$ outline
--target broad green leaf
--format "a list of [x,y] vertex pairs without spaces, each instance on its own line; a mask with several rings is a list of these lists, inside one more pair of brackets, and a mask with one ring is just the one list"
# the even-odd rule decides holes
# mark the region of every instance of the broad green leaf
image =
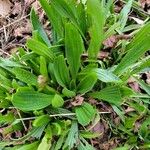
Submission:
[[27,144],[17,149],[18,150],[32,150],[30,149],[34,150],[37,150],[39,143],[38,141],[30,144]]
[[64,33],[63,33],[64,31],[62,19],[61,15],[60,17],[61,14],[55,10],[55,7],[50,4],[49,4],[47,0],[40,0],[40,3],[45,12],[53,27],[56,32],[59,36],[60,37],[62,38]]
[[66,140],[64,144],[63,149],[67,148],[72,149],[77,142],[79,137],[78,136],[78,126],[77,122],[73,121],[69,132]]
[[44,93],[39,93],[35,91],[27,91],[29,90],[25,91],[19,90],[18,91],[17,93],[13,95],[12,100],[13,105],[19,109],[24,111],[28,111],[37,110],[44,108],[50,105],[53,98],[53,96],[52,95],[42,94]]
[[25,70],[24,69],[15,67],[16,68],[11,69],[11,70],[15,75],[18,80],[19,78],[19,80],[24,82],[30,85],[37,85],[37,78],[34,74],[29,71]]
[[33,121],[33,126],[37,127],[42,126],[46,124],[47,125],[49,123],[50,119],[51,118],[47,115],[43,115],[38,117]]
[[100,68],[96,69],[93,69],[94,72],[96,72],[98,79],[104,82],[121,82],[121,80],[114,74],[110,71],[102,69],[98,69]]
[[70,80],[69,71],[66,64],[64,57],[62,55],[60,56],[59,56],[55,59],[54,64],[54,74],[57,81],[61,86],[65,87],[69,85]]
[[124,100],[123,98],[126,97],[131,96],[133,94],[131,90],[130,89],[126,87],[113,86],[109,86],[105,88],[98,92],[94,92],[90,94],[89,95],[94,98],[97,98],[99,100],[103,100],[115,105],[120,105],[122,104]]
[[61,107],[63,106],[64,102],[63,98],[59,95],[57,93],[52,100],[52,106],[56,108]]
[[42,26],[38,19],[38,17],[35,12],[33,8],[31,11],[31,18],[30,19],[32,23],[33,29],[33,30],[37,30],[43,40],[47,45],[47,46],[51,46],[51,44],[48,37],[47,36],[47,35]]
[[97,75],[94,73],[90,73],[84,77],[80,82],[77,87],[77,92],[80,92],[78,93],[83,94],[89,92],[91,89],[92,91],[92,89],[95,84],[97,80]]
[[127,51],[128,51],[126,55],[123,58],[115,70],[114,73],[117,74],[121,75],[123,73],[128,69],[130,68],[130,66],[134,64],[144,53],[150,49],[150,22],[148,23],[136,34],[134,39],[131,41],[127,47]]
[[97,56],[101,46],[102,42],[104,38],[103,28],[105,23],[104,6],[103,6],[101,1],[101,4],[99,0],[87,0],[87,13],[89,16],[91,20],[91,25],[89,31],[91,39],[90,42],[89,49],[88,47],[88,52],[89,58],[96,59],[97,59]]
[[129,0],[122,10],[121,11],[119,16],[120,30],[122,31],[126,25],[127,19],[128,19],[128,15],[130,11],[132,6],[133,0]]
[[54,57],[54,55],[52,50],[53,49],[46,46],[46,45],[36,40],[32,39],[28,39],[27,42],[27,44],[26,44],[28,48],[39,55],[46,57],[49,61],[53,61]]
[[67,97],[73,97],[77,94],[73,91],[71,91],[66,88],[65,87],[62,91],[63,95]]
[[77,29],[70,23],[68,23],[67,25],[66,23],[65,32],[65,49],[67,61],[69,65],[69,67],[71,74],[72,78],[75,79],[79,70],[81,64],[80,59],[81,55],[84,50],[84,46],[82,38],[79,33]]
[[75,112],[77,117],[78,122],[82,125],[85,126],[87,125],[93,120],[96,113],[95,109],[89,104],[85,102],[84,103],[84,104],[75,108]]

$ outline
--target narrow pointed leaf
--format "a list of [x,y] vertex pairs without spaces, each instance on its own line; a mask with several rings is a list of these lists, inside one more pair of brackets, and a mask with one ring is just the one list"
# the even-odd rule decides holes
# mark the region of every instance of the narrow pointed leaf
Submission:
[[76,76],[79,70],[80,66],[80,58],[82,53],[84,49],[84,46],[83,41],[77,29],[70,23],[68,23],[67,25],[66,23],[65,34],[65,47],[66,55],[69,66],[70,71],[72,76],[72,78],[76,78]]
[[91,26],[89,30],[91,39],[90,44],[88,50],[88,52],[89,58],[96,59],[97,57],[97,55],[100,49],[102,42],[104,38],[103,29],[105,21],[104,10],[104,8],[102,4],[99,0],[87,0],[87,12],[91,20]]
[[37,54],[43,56],[47,58],[48,60],[53,61],[54,57],[54,55],[51,48],[48,47],[44,44],[38,41],[33,39],[29,39],[27,42],[27,44],[26,44],[28,48]]
[[41,24],[38,19],[38,17],[35,12],[34,9],[32,9],[31,14],[31,19],[32,25],[34,30],[37,30],[43,40],[47,45],[47,46],[51,46],[51,44],[48,37]]
[[45,12],[53,27],[56,32],[59,36],[60,37],[62,38],[63,36],[64,29],[63,27],[62,18],[59,13],[59,12],[56,11],[54,7],[55,6],[51,6],[53,5],[49,4],[47,0],[39,0],[41,5]]
[[119,74],[119,75],[126,71],[126,70],[130,68],[130,66],[134,64],[144,53],[150,49],[150,22],[148,23],[137,33],[135,37],[130,43],[127,47],[127,51],[128,51],[127,53],[121,61],[117,67],[114,72],[115,74]]
[[66,65],[66,63],[64,58],[61,54],[61,56],[59,56],[55,59],[54,66],[54,71],[55,77],[57,81],[61,86],[66,87],[68,85],[69,85],[70,80],[69,71]]

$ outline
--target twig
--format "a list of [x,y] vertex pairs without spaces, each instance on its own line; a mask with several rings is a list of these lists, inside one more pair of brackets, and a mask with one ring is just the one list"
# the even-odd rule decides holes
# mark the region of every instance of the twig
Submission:
[[27,130],[27,128],[25,124],[23,119],[22,118],[20,113],[18,109],[16,109],[18,114],[20,118],[20,120],[22,123],[25,130],[26,132]]
[[[4,30],[4,28],[6,28],[24,19],[25,19],[31,15],[29,14],[27,15],[22,17],[17,20],[16,20],[13,22],[4,26],[1,28],[0,27],[0,31]],[[37,8],[38,11],[41,7],[38,7],[40,8]]]
[[[65,117],[70,116],[75,116],[77,114],[73,113],[68,113],[66,114],[57,114],[49,115],[49,117],[58,117],[67,116]],[[38,117],[30,117],[26,118],[16,119],[18,121],[33,120],[37,118]],[[112,112],[97,112],[100,114],[110,114]]]
[[4,54],[10,57],[11,55],[3,50],[1,49],[0,48],[0,53],[1,51],[3,55]]

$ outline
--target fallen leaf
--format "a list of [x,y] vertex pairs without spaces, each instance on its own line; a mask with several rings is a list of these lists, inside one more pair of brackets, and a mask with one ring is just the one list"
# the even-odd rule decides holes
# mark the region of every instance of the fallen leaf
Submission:
[[150,0],[139,0],[139,2],[142,8],[149,7],[150,5]]
[[82,104],[84,100],[85,99],[81,96],[79,95],[75,97],[74,101],[73,101],[70,103],[74,106],[78,106],[82,105]]
[[109,58],[109,54],[111,53],[108,52],[102,51],[98,53],[98,59],[100,59]]
[[135,79],[131,78],[128,80],[128,85],[136,92],[140,92],[141,91],[140,88],[139,84],[137,83]]
[[21,12],[22,11],[21,2],[15,2],[11,11],[11,14],[15,15],[19,15]]
[[149,84],[150,86],[150,72],[149,72],[145,75],[147,75],[147,79],[146,80],[147,84]]
[[17,37],[24,37],[24,33],[25,34],[31,33],[31,26],[29,22],[30,21],[28,21],[24,23],[24,26],[19,27],[14,30],[14,36]]
[[111,48],[115,47],[115,46],[118,41],[118,40],[117,36],[113,35],[111,36],[105,40],[103,41],[103,45],[107,48]]
[[11,4],[9,0],[0,0],[0,14],[3,18],[4,17],[9,13],[11,8]]
[[132,38],[130,37],[132,36],[128,35],[122,34],[124,35],[113,35],[107,38],[107,39],[103,41],[103,45],[107,48],[114,48],[119,40],[126,40]]

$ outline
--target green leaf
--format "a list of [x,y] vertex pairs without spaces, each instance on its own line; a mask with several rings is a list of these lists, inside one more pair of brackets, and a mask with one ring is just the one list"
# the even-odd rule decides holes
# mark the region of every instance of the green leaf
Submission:
[[8,123],[12,123],[15,119],[14,114],[10,112],[5,115],[0,114],[0,125],[3,124]]
[[53,27],[56,32],[59,36],[60,37],[62,38],[64,33],[63,33],[64,31],[62,19],[61,15],[60,17],[61,13],[60,15],[59,12],[56,11],[54,6],[50,5],[47,0],[39,0],[41,5],[45,12]]
[[71,74],[72,78],[74,78],[75,79],[79,70],[81,64],[80,59],[81,55],[84,50],[84,46],[82,38],[79,33],[77,29],[70,23],[67,23],[65,29],[65,49],[67,61],[69,65],[69,67]]
[[91,25],[89,31],[91,39],[90,42],[89,49],[88,47],[88,52],[89,58],[96,59],[97,59],[97,56],[101,46],[104,36],[103,29],[105,22],[104,10],[104,6],[103,6],[101,1],[101,4],[99,0],[87,0],[87,12],[91,20]]
[[92,89],[95,84],[97,80],[97,75],[94,73],[90,73],[84,77],[80,82],[77,87],[77,91],[81,94],[83,94],[89,92],[91,89],[92,91]]
[[148,23],[136,34],[135,38],[131,41],[129,45],[128,45],[126,50],[128,51],[126,55],[123,58],[115,70],[114,73],[117,74],[121,75],[123,73],[128,69],[130,68],[130,66],[134,64],[144,53],[150,49],[150,22]]
[[47,47],[46,45],[36,40],[32,39],[28,39],[27,42],[26,46],[31,50],[39,55],[46,57],[49,61],[53,61],[54,57],[54,55],[52,51],[52,48]]
[[91,97],[96,98],[100,100],[103,100],[115,105],[119,105],[118,106],[122,104],[124,100],[123,98],[126,97],[131,96],[133,93],[130,89],[126,87],[113,86],[109,86],[105,88],[98,92],[94,92],[89,94]]
[[30,144],[27,144],[17,149],[18,150],[32,150],[30,149],[34,150],[37,150],[39,143],[38,141]]
[[15,75],[18,80],[19,78],[19,80],[24,82],[30,85],[37,85],[37,77],[32,73],[28,71],[21,68],[16,68],[18,67],[11,69],[11,70]]
[[73,121],[68,135],[63,147],[63,149],[67,148],[72,149],[77,142],[78,140],[78,126],[77,122]]
[[31,16],[30,20],[32,21],[33,30],[37,30],[43,40],[47,45],[47,46],[51,46],[51,44],[48,37],[47,36],[47,35],[43,28],[38,19],[38,17],[35,12],[33,8],[31,11]]
[[54,64],[54,71],[55,77],[57,81],[61,86],[65,87],[69,85],[70,80],[69,71],[66,64],[64,57],[62,56],[63,55],[59,56],[55,59]]
[[77,94],[73,91],[71,91],[66,88],[65,87],[62,91],[63,95],[67,97],[73,97]]
[[67,4],[67,1],[63,0],[52,0],[51,4],[55,9],[62,17],[69,18],[80,31],[78,24],[75,10],[76,10],[75,6],[76,7],[74,3],[74,5],[70,4],[73,3],[69,1]]
[[107,83],[108,82],[121,82],[121,80],[114,74],[110,71],[102,69],[96,68],[98,69],[93,69],[94,72],[96,72],[98,79],[102,81]]
[[51,138],[49,138],[45,135],[42,140],[40,144],[41,145],[39,145],[37,150],[49,150],[50,149],[52,145],[51,144]]
[[84,138],[80,138],[81,140],[79,145],[78,146],[78,150],[95,150],[95,148],[88,143]]
[[48,78],[48,74],[47,65],[46,59],[42,56],[40,56],[40,71],[41,75],[42,75]]
[[126,24],[128,17],[128,15],[130,11],[132,6],[133,0],[129,0],[122,10],[121,11],[119,16],[120,30],[122,31],[124,28]]
[[81,31],[82,29],[83,34],[85,34],[87,29],[86,15],[86,12],[84,6],[85,6],[81,1],[77,6],[77,12],[78,18],[77,16],[79,24]]
[[57,93],[52,100],[52,106],[56,108],[61,107],[63,106],[64,102],[63,98],[59,95]]
[[100,133],[96,133],[95,131],[95,133],[88,131],[80,131],[80,135],[84,138],[89,139],[96,138],[100,136]]
[[89,104],[85,102],[84,103],[84,104],[75,108],[75,112],[79,123],[84,126],[88,125],[90,122],[91,121],[93,120],[96,113],[95,109]]
[[46,107],[50,105],[53,98],[53,96],[52,95],[42,94],[44,93],[39,93],[35,91],[30,91],[18,90],[16,94],[14,94],[12,98],[12,102],[14,106],[21,110],[26,111],[38,110]]
[[40,116],[34,120],[33,125],[33,126],[37,127],[42,126],[46,124],[47,126],[48,122],[49,124],[50,118],[48,115],[43,115],[41,116]]

